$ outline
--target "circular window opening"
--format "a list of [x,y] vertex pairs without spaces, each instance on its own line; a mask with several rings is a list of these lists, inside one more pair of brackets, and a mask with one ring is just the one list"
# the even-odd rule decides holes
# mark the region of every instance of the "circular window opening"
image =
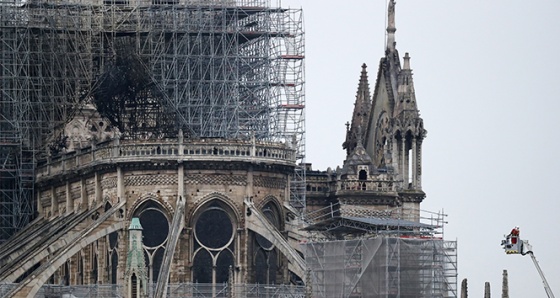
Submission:
[[222,248],[229,244],[234,235],[233,234],[233,225],[229,216],[224,210],[215,207],[205,210],[199,217],[195,226],[195,235],[200,244],[208,248],[215,249]]
[[160,210],[149,208],[151,209],[146,209],[141,212],[139,217],[143,230],[143,244],[148,247],[156,247],[164,243],[168,236],[169,230],[169,226],[167,218]]

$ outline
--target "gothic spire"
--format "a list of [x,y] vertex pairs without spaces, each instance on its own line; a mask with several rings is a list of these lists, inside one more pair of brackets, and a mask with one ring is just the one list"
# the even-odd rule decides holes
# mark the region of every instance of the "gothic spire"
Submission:
[[354,109],[351,123],[347,128],[346,140],[343,144],[343,148],[347,150],[347,155],[350,155],[356,146],[358,141],[363,143],[363,135],[362,135],[367,128],[369,117],[369,112],[371,108],[371,99],[367,71],[367,65],[364,63],[362,67],[356,98],[354,105]]

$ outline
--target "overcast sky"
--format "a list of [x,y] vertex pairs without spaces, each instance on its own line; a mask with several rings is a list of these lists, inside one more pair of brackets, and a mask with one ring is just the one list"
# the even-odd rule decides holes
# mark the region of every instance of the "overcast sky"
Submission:
[[[429,134],[423,145],[423,189],[428,195],[421,208],[435,211],[443,209],[449,215],[445,233],[446,239],[457,239],[459,244],[459,271],[458,288],[463,278],[468,278],[470,297],[483,297],[485,281],[491,282],[492,297],[501,297],[502,269],[509,271],[510,298],[546,297],[541,280],[529,256],[505,255],[500,246],[501,238],[516,225],[521,226],[521,238],[528,239],[553,291],[560,295],[560,195],[560,157],[558,153],[560,141],[560,84],[558,80],[560,44],[560,0],[491,0],[398,0],[396,7],[397,47],[402,57],[406,51],[410,53],[418,106]],[[282,7],[303,8],[306,34],[306,89],[307,161],[319,170],[342,165],[345,154],[341,146],[345,136],[345,122],[350,121],[362,63],[368,64],[370,87],[374,86],[378,63],[384,52],[386,0],[282,0]]]

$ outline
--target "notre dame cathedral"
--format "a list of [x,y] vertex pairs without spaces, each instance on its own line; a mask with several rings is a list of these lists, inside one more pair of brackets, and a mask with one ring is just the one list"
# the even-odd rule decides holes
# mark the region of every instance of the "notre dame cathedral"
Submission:
[[[409,53],[401,57],[395,46],[395,0],[388,1],[387,48],[379,63],[371,91],[366,64],[362,65],[353,112],[341,147],[347,154],[342,166],[320,172],[304,161],[303,116],[305,105],[299,94],[302,84],[290,70],[302,66],[304,56],[294,40],[298,35],[287,23],[301,25],[301,20],[286,21],[276,28],[279,15],[288,18],[289,10],[269,7],[260,0],[97,1],[64,3],[57,1],[0,2],[3,70],[0,77],[5,90],[1,101],[18,94],[13,86],[27,86],[29,102],[41,101],[40,125],[28,127],[38,145],[13,143],[13,151],[0,150],[0,156],[10,160],[11,152],[28,152],[34,159],[33,176],[28,184],[5,174],[0,188],[6,190],[27,184],[32,191],[34,214],[23,228],[3,238],[0,248],[0,294],[7,297],[456,297],[456,243],[443,240],[439,221],[424,222],[420,206],[426,196],[422,188],[422,145],[427,133],[417,105]],[[8,76],[8,66],[26,62],[28,77],[44,85],[40,90],[18,76]],[[18,44],[27,40],[29,57],[21,58],[8,43]],[[0,121],[0,135],[8,128]],[[272,55],[276,46],[285,47]]]

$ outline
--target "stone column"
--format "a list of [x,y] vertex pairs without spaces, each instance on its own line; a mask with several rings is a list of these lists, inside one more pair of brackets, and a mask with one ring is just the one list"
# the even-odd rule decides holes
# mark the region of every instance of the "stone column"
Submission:
[[234,274],[234,270],[232,266],[229,267],[228,276],[228,296],[226,297],[230,298],[234,298],[235,296],[235,287]]
[[490,283],[489,282],[485,282],[485,287],[484,298],[491,298],[490,285]]
[[97,205],[98,203],[102,202],[102,191],[101,178],[100,176],[96,171],[94,176],[95,186],[95,196],[93,204],[92,202],[92,207]]
[[392,164],[393,170],[398,171],[399,166],[398,151],[398,144],[396,139],[394,135],[392,138],[391,145]]
[[[248,269],[250,261],[249,260],[252,253],[251,248],[251,237],[249,237],[249,232],[247,228],[238,230],[238,244],[237,248],[238,254],[238,263],[240,269],[237,276],[237,280],[241,281],[246,280],[244,281],[254,278],[248,276]],[[253,168],[249,167],[247,171],[247,183],[245,193],[246,199],[252,202],[254,193],[254,175]],[[247,214],[248,207],[245,206],[245,214]],[[255,153],[253,148],[252,154]],[[244,220],[247,220],[246,216]],[[254,145],[254,138],[253,143]]]
[[178,191],[177,195],[182,198],[185,199],[185,190],[184,171],[184,167],[183,163],[180,163],[178,167],[178,178],[177,183]]
[[461,287],[461,298],[468,298],[468,285],[467,280],[466,278],[462,280]]
[[412,148],[411,152],[412,158],[412,168],[411,166],[412,171],[411,176],[412,174],[412,185],[413,189],[417,189],[418,183],[418,177],[417,173],[418,169],[417,158],[417,141],[415,137],[413,137],[412,140]]
[[74,207],[72,198],[71,193],[71,189],[69,181],[67,181],[66,184],[65,188],[66,190],[66,212],[64,213],[68,214],[72,212]]
[[509,293],[508,278],[508,274],[507,270],[503,270],[503,274],[502,289],[502,298],[509,298]]
[[97,259],[98,265],[97,263],[98,273],[98,283],[103,284],[110,283],[110,277],[108,273],[107,262],[107,258],[109,257],[108,250],[108,246],[106,242],[107,236],[97,239]]
[[83,266],[82,269],[83,282],[82,284],[86,285],[91,283],[92,255],[92,244],[89,244],[82,249]]
[[[117,264],[111,264],[114,266],[118,266],[117,273],[117,283],[124,284],[125,279],[124,274],[126,269],[127,257],[127,241],[124,239],[129,239],[129,232],[126,230],[114,231],[114,233],[117,233],[117,244],[116,251],[118,254]],[[107,241],[108,249],[110,246],[109,240]],[[127,219],[123,218],[119,220],[125,221]]]
[[184,155],[184,138],[182,129],[179,129],[178,136],[178,140],[179,154],[180,156]]
[[118,202],[122,201],[120,200],[125,200],[124,193],[125,188],[124,183],[124,175],[121,166],[117,166],[117,192]]
[[58,213],[58,200],[56,196],[56,191],[54,187],[51,187],[51,216],[53,217],[57,215]]
[[[241,250],[242,246],[242,238],[247,239],[248,237],[243,238],[245,234],[243,229],[239,228],[237,230],[237,237],[236,241],[237,245],[236,254],[237,264],[238,268],[243,268],[241,260],[242,260],[242,254]],[[243,269],[241,270],[234,270],[233,282],[235,285],[238,281],[247,280],[241,278],[246,278],[246,276],[242,276],[242,272],[246,272],[248,271]],[[247,267],[247,259],[246,257],[243,261],[245,268]],[[248,255],[247,250],[245,250],[245,254],[244,255]],[[245,242],[247,241],[246,239]]]
[[81,182],[80,187],[81,187],[80,192],[80,200],[79,209],[83,211],[85,207],[87,209],[88,200],[87,189],[86,179],[81,178],[80,184]]
[[69,272],[67,272],[67,274],[69,278],[69,285],[76,285],[77,283],[77,279],[78,259],[78,254],[76,254],[69,258],[68,258],[67,262],[70,264],[69,267]]
[[403,136],[401,142],[401,147],[402,145],[401,152],[401,171],[402,175],[403,185],[402,184],[403,189],[408,189],[408,158],[406,150],[406,137]]
[[417,177],[417,185],[416,185],[418,189],[422,189],[422,177],[421,179],[422,172],[422,140],[421,138],[417,140],[417,151],[416,155],[417,163],[416,167]]
[[[183,268],[188,265],[186,261],[188,257],[183,250],[182,244],[187,242],[188,238],[185,235],[185,227],[187,227],[187,223],[183,221],[185,221],[184,215],[181,220],[185,223],[179,226],[182,227],[180,231],[177,231],[178,235],[177,236],[178,238],[174,254],[172,263],[170,264],[169,283],[178,283],[184,276]],[[181,161],[178,166],[177,177],[177,196],[184,200],[184,214],[188,213],[187,212],[188,207],[188,203],[186,200],[185,181],[185,177],[184,165]],[[181,139],[182,134],[178,135]],[[183,152],[182,147],[179,151]],[[175,206],[177,211],[178,206]]]

